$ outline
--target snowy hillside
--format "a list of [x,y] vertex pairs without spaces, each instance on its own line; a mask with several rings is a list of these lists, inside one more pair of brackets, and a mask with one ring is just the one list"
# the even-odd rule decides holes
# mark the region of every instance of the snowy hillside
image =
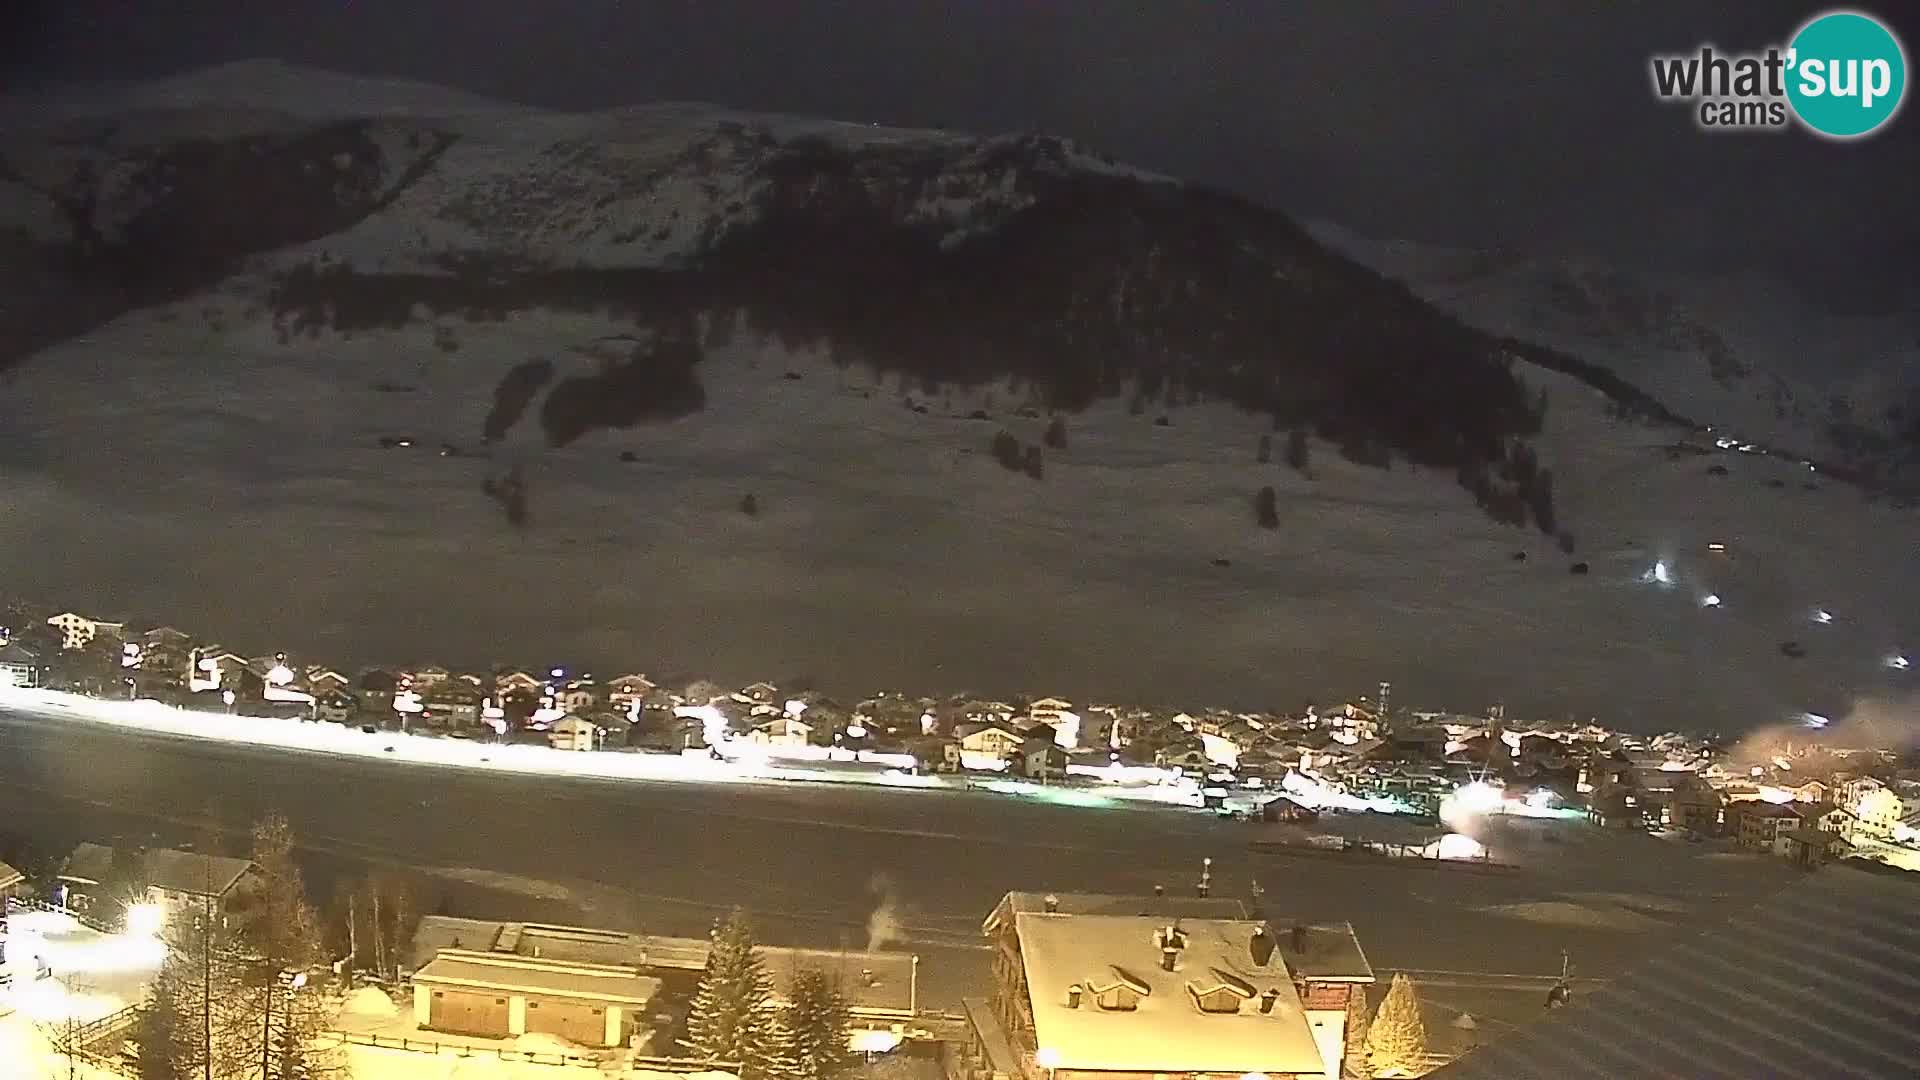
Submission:
[[[195,108],[156,124],[45,126],[6,138],[0,157],[5,326],[0,424],[0,567],[7,589],[114,612],[154,614],[228,638],[344,662],[419,659],[466,665],[575,656],[600,667],[731,678],[810,676],[835,689],[1032,690],[1121,699],[1285,705],[1391,679],[1418,701],[1594,713],[1649,726],[1695,721],[1747,726],[1900,684],[1883,659],[1920,635],[1908,609],[1914,518],[1786,461],[1681,446],[1685,430],[1618,418],[1631,404],[1521,359],[1535,351],[1467,329],[1319,245],[1280,214],[1116,165],[1058,138],[956,136],[658,106],[579,116],[517,111],[298,117]],[[1274,489],[1270,528],[1255,521],[1260,489]],[[1664,559],[1670,585],[1639,580]],[[1813,629],[1816,605],[1842,617]]]
[[1912,487],[1920,470],[1920,321],[1912,312],[1880,316],[1837,316],[1810,303],[1781,282],[1757,275],[1705,278],[1635,273],[1592,260],[1532,257],[1371,240],[1334,224],[1316,223],[1311,230],[1323,243],[1410,285],[1424,298],[1489,332],[1540,342],[1607,367],[1689,418],[1751,441],[1855,467],[1895,486]]

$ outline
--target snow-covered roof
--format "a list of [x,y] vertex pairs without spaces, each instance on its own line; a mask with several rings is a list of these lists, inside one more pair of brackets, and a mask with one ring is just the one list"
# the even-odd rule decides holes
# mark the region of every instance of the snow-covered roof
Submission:
[[[1049,1068],[1164,1073],[1318,1073],[1326,1067],[1282,953],[1269,949],[1264,963],[1255,963],[1254,931],[1263,924],[1240,920],[1181,920],[1177,930],[1185,939],[1171,972],[1163,969],[1160,940],[1172,921],[1153,917],[1024,913],[1015,918],[1032,1006],[1038,1052]],[[1096,995],[1113,986],[1129,987],[1138,998],[1129,1009],[1103,1009]],[[1223,991],[1238,1003],[1234,1012],[1203,1012],[1197,999]]]
[[[254,864],[249,860],[168,849],[149,849],[142,854],[142,877],[147,885],[171,892],[197,896],[224,896]],[[114,848],[99,844],[81,843],[70,856],[60,877],[72,880],[97,883],[110,877]]]
[[19,884],[25,880],[24,875],[18,870],[4,862],[0,862],[0,889],[9,888]]
[[[709,943],[704,939],[671,937],[548,924],[504,922],[426,915],[416,929],[411,954],[413,962],[430,966],[435,957],[473,952],[508,957],[534,957],[564,963],[623,966],[649,970],[700,971],[705,967]],[[838,980],[854,1014],[907,1014],[913,1006],[914,958],[910,953],[788,948],[762,945],[757,950],[774,983],[776,997],[789,984],[794,973],[802,969],[820,970]]]
[[499,992],[515,992],[641,1006],[648,1004],[660,990],[660,980],[641,975],[632,967],[575,963],[499,953],[446,950],[413,974],[413,982],[446,987],[468,987]]
[[1618,1077],[1682,1076],[1707,1080],[1759,1077],[1911,1077],[1920,1054],[1920,1032],[1914,1002],[1920,999],[1920,929],[1911,916],[1920,899],[1920,874],[1841,864],[1819,872],[1708,933],[1656,953],[1644,966],[1587,994],[1548,1018],[1503,1036],[1429,1076],[1434,1080],[1597,1080]]
[[1244,919],[1249,916],[1242,902],[1236,898],[1066,892],[1055,894],[1026,891],[1013,891],[1006,893],[983,924],[983,932],[990,934],[1020,913],[1040,913],[1048,911],[1049,903],[1058,913],[1079,915],[1083,914],[1151,916],[1157,918]]

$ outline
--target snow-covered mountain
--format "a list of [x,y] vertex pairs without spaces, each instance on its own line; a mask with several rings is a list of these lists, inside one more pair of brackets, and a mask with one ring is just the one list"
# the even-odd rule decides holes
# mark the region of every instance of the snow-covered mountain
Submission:
[[[1745,726],[1885,684],[1884,658],[1920,629],[1886,600],[1911,580],[1912,516],[1782,459],[1714,452],[1653,391],[1563,352],[1467,327],[1268,209],[1114,163],[1061,138],[895,130],[669,104],[565,115],[272,65],[245,65],[68,102],[13,104],[0,137],[0,568],[6,587],[339,659],[530,660],[529,651],[719,678],[811,675],[834,687],[1029,689],[1126,699],[1285,703],[1391,678],[1416,699],[1590,712],[1653,725],[1699,718]],[[1815,604],[1845,613],[1798,662],[1779,653]],[[1639,580],[1660,559],[1669,582]]]
[[1839,315],[1814,304],[1781,281],[1755,273],[1709,278],[1635,272],[1592,259],[1543,257],[1372,240],[1336,224],[1320,222],[1310,228],[1323,243],[1412,286],[1419,295],[1478,328],[1545,344],[1610,369],[1683,415],[1750,441],[1846,465],[1884,484],[1910,488],[1920,465],[1920,313],[1908,311],[1875,316]]

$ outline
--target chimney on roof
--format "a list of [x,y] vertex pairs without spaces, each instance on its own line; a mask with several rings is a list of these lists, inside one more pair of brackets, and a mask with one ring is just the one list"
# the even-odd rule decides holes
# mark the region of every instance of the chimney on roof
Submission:
[[1308,935],[1308,928],[1304,923],[1296,922],[1293,926],[1291,932],[1291,949],[1296,954],[1303,954],[1307,951]]
[[1066,1004],[1069,1009],[1079,1009],[1084,989],[1078,983],[1068,986]]
[[1260,1000],[1260,1013],[1265,1014],[1271,1014],[1277,1002],[1279,994],[1278,990],[1270,987],[1261,993]]
[[1276,949],[1272,936],[1267,931],[1266,924],[1262,923],[1254,927],[1249,946],[1252,963],[1256,966],[1263,967],[1269,963]]
[[1046,913],[1057,913],[1059,905],[1059,899],[1057,895],[1049,893],[1043,899],[1043,906]]

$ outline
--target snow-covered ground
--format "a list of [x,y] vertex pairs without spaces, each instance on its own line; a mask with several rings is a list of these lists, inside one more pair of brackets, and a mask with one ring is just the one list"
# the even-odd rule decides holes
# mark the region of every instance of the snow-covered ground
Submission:
[[[910,774],[896,768],[830,768],[807,759],[778,757],[778,749],[733,742],[722,745],[723,759],[700,751],[676,755],[623,752],[582,752],[532,745],[497,744],[392,732],[369,732],[333,724],[184,710],[152,701],[105,701],[57,692],[0,687],[0,707],[59,721],[107,726],[205,741],[418,765],[456,768],[466,772],[617,780],[717,784],[804,782],[858,784],[895,788],[978,789],[1069,805],[1108,806],[1116,800],[1179,806],[1199,806],[1197,785],[1176,778],[1158,782],[1113,782],[1098,789],[1050,787],[1023,781]],[[514,891],[514,883],[491,881],[491,885]],[[546,887],[544,882],[520,882],[524,885]],[[1100,771],[1088,772],[1098,782]]]
[[[213,637],[332,662],[486,663],[556,657],[578,664],[746,680],[811,676],[832,689],[1040,691],[1103,699],[1286,706],[1390,679],[1408,699],[1472,709],[1500,697],[1518,713],[1595,715],[1624,726],[1757,725],[1806,711],[1844,715],[1854,694],[1900,691],[1905,676],[1882,663],[1920,639],[1913,608],[1915,517],[1782,462],[1735,454],[1667,459],[1674,432],[1608,420],[1594,392],[1551,372],[1529,377],[1552,398],[1545,440],[1562,521],[1579,537],[1579,553],[1563,557],[1539,534],[1489,523],[1447,477],[1358,468],[1316,445],[1310,478],[1254,459],[1264,422],[1221,406],[1177,408],[1164,428],[1113,403],[1068,418],[1069,448],[1048,453],[1042,482],[1003,470],[986,450],[1001,426],[1036,444],[1046,419],[1012,417],[1012,389],[926,396],[745,338],[699,365],[707,409],[683,419],[546,447],[531,416],[486,458],[436,456],[442,439],[471,449],[504,372],[531,356],[553,357],[566,371],[592,364],[569,349],[622,328],[603,319],[534,313],[478,330],[450,321],[459,352],[436,350],[428,327],[278,342],[233,296],[207,321],[204,302],[130,315],[17,369],[0,407],[0,567],[10,588],[108,612],[150,612]],[[480,482],[509,463],[524,466],[533,525],[510,529]],[[1279,492],[1279,529],[1255,529],[1249,500],[1263,483]],[[381,434],[413,435],[414,449],[378,449]],[[1640,580],[1664,559],[1672,586]],[[993,423],[966,420],[993,393]],[[1804,661],[1779,654],[1786,639],[1805,643]],[[1831,626],[1807,621],[1816,607],[1839,615]],[[758,516],[737,510],[753,492]]]
[[1710,277],[1639,273],[1587,259],[1529,257],[1373,239],[1322,221],[1311,229],[1328,246],[1409,284],[1417,294],[1482,329],[1552,346],[1612,370],[1678,413],[1753,441],[1839,461],[1848,455],[1829,429],[1837,421],[1884,433],[1891,428],[1883,411],[1920,387],[1920,325],[1910,312],[1870,315],[1839,314],[1811,302],[1780,281],[1757,275]]
[[[139,1003],[165,957],[165,946],[149,935],[103,933],[86,926],[65,913],[20,908],[7,914],[0,942],[7,979],[0,983],[0,1059],[7,1077],[69,1077],[70,1069],[63,1047],[73,1031]],[[125,1080],[121,1075],[76,1058],[70,1071],[75,1080]]]

